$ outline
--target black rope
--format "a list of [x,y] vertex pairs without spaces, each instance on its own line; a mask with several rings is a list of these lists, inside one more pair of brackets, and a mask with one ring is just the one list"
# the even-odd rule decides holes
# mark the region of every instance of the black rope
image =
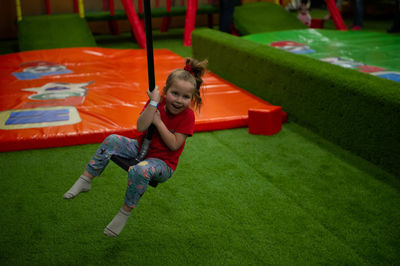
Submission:
[[154,63],[153,49],[152,32],[152,22],[151,13],[150,0],[144,0],[144,8],[145,22],[146,44],[147,53],[148,73],[149,88],[151,92],[155,87]]
[[[144,9],[145,23],[146,43],[147,57],[148,75],[149,91],[153,91],[155,87],[154,61],[153,51],[152,30],[152,24],[151,11],[150,0],[144,0]],[[147,130],[144,141],[141,146],[141,149],[138,155],[135,159],[136,164],[143,160],[147,153],[151,144],[152,137],[154,129],[154,125],[152,123]]]

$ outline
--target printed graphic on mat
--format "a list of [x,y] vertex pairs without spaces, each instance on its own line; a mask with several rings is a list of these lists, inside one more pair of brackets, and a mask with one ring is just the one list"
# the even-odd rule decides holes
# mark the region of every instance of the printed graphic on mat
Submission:
[[346,68],[350,68],[354,69],[358,67],[365,65],[352,59],[343,59],[339,57],[329,57],[327,58],[322,58],[319,60],[326,62],[340,66]]
[[394,71],[384,71],[387,69],[381,67],[366,65],[360,62],[357,62],[351,59],[343,59],[339,57],[331,57],[327,58],[322,58],[321,61],[327,62],[333,64],[338,65],[342,67],[356,69],[360,71],[361,72],[372,74],[372,75],[391,80],[395,81],[400,82],[400,72]]
[[76,108],[72,106],[60,106],[58,107],[49,107],[43,108],[25,109],[9,110],[0,112],[0,129],[10,130],[19,129],[33,128],[46,127],[68,125],[78,123],[82,121]]
[[377,72],[371,73],[373,75],[388,79],[395,81],[400,82],[400,72],[390,71],[381,71]]
[[[18,129],[44,127],[67,125],[78,123],[81,121],[78,110],[74,107],[67,105],[79,105],[83,103],[88,90],[87,86],[93,83],[93,81],[83,83],[64,83],[56,82],[48,83],[40,87],[23,89],[21,91],[30,91],[36,93],[28,97],[28,99],[41,102],[28,102],[22,106],[28,109],[9,110],[1,112],[0,117],[0,129]],[[60,101],[53,101],[55,100],[62,100]]]
[[72,71],[68,69],[64,66],[60,64],[46,61],[33,61],[31,62],[27,62],[20,65],[21,68],[23,69],[22,72],[14,72],[12,73],[17,79],[22,80],[30,80],[39,79],[43,76],[54,75],[58,75],[72,73]]
[[85,87],[93,83],[92,81],[85,83],[57,83],[59,82],[53,83],[48,83],[41,87],[33,88],[21,89],[24,91],[29,91],[36,92],[36,94],[29,96],[29,99],[36,100],[52,100],[65,99],[69,97],[83,97],[87,95],[87,90],[89,90]]
[[302,43],[300,43],[293,41],[277,41],[279,42],[274,42],[270,44],[273,47],[284,50],[291,53],[300,54],[314,53],[315,51],[308,46]]

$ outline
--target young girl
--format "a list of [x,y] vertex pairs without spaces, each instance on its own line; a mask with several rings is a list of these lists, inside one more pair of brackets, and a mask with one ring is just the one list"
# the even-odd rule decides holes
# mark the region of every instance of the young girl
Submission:
[[70,189],[64,195],[64,199],[72,199],[80,193],[90,191],[93,178],[100,175],[108,163],[112,155],[117,155],[126,158],[135,158],[139,152],[141,144],[144,140],[145,132],[152,123],[155,127],[151,145],[145,159],[136,165],[130,167],[128,173],[128,184],[123,205],[112,221],[108,224],[104,231],[107,236],[113,237],[118,236],[124,227],[130,215],[132,209],[136,207],[141,197],[145,192],[150,180],[161,182],[167,181],[172,175],[177,166],[179,158],[185,145],[186,138],[192,136],[195,118],[193,110],[189,106],[199,109],[202,103],[200,95],[200,88],[202,84],[202,78],[207,64],[206,60],[199,62],[195,59],[187,58],[184,69],[176,69],[168,75],[162,97],[156,87],[152,92],[148,91],[149,100],[144,107],[137,121],[137,130],[143,134],[136,140],[117,135],[110,135],[102,143],[82,174]]

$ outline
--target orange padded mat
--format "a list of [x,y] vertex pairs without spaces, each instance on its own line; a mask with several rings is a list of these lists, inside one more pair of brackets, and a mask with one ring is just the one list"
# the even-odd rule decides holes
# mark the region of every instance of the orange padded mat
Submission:
[[[0,56],[0,151],[7,151],[62,146],[101,142],[108,134],[118,133],[133,138],[137,137],[136,120],[147,99],[146,90],[148,85],[146,52],[142,50],[127,50],[96,48],[65,48],[58,49],[30,51]],[[209,72],[205,77],[203,95],[204,105],[196,118],[195,131],[216,130],[248,126],[248,109],[275,109],[280,107],[274,106],[254,96]],[[183,67],[185,59],[167,50],[154,50],[156,84],[162,88],[169,73],[174,69]]]

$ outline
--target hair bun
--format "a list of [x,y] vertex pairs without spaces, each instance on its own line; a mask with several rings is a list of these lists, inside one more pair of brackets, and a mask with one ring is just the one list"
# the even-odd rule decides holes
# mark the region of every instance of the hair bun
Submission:
[[184,71],[185,70],[189,72],[193,75],[196,76],[195,70],[190,66],[192,65],[187,65],[184,67]]

